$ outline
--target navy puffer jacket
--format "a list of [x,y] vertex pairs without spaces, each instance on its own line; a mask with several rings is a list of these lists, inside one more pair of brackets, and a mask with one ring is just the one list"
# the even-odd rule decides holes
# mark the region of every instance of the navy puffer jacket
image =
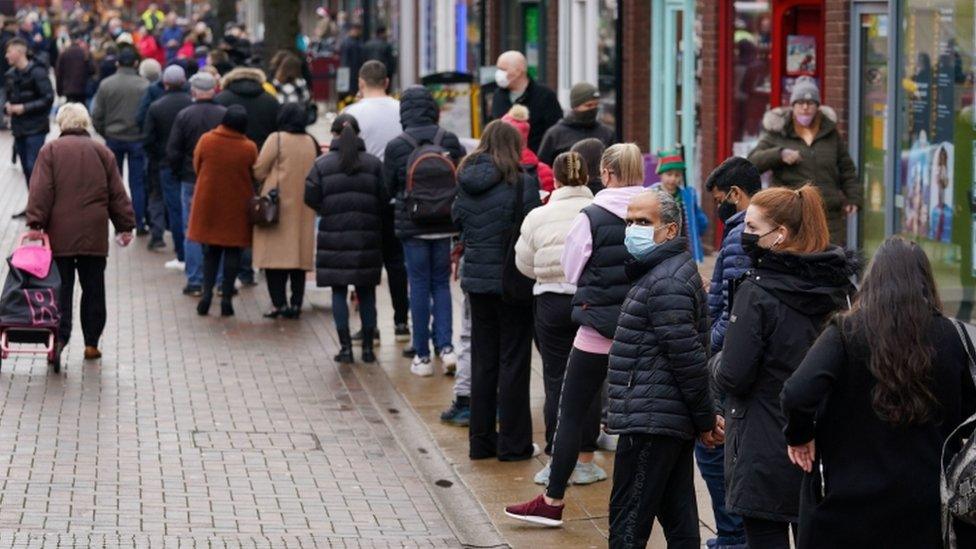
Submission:
[[627,265],[628,274],[636,281],[623,304],[609,358],[609,402],[608,427],[611,432],[621,434],[655,434],[690,440],[715,426],[715,411],[709,393],[709,376],[707,367],[709,330],[705,291],[696,264],[688,251],[687,238],[679,237],[661,244],[643,261],[630,261]]
[[711,337],[711,349],[714,354],[722,349],[729,318],[730,306],[729,291],[732,284],[744,276],[751,266],[751,259],[742,246],[742,235],[744,231],[744,222],[745,212],[740,212],[727,219],[725,226],[725,234],[722,245],[716,260],[708,296],[709,315],[712,320]]
[[[516,185],[503,180],[502,175],[488,155],[479,155],[468,160],[459,173],[459,192],[453,208],[453,217],[461,232],[461,236],[465,249],[460,286],[465,292],[502,295],[501,275],[504,259],[514,221],[515,193]],[[541,205],[537,180],[523,173],[522,178],[524,190],[523,196],[524,214]],[[519,227],[514,227],[517,235]]]
[[[439,225],[430,225],[418,226],[408,217],[404,196],[407,180],[407,162],[414,148],[403,136],[398,136],[388,143],[384,152],[383,175],[389,195],[395,198],[395,233],[398,238],[403,239],[424,235],[456,233],[456,228],[449,222]],[[431,142],[438,130],[439,109],[429,90],[421,86],[410,86],[402,95],[400,101],[400,121],[405,133],[409,133],[418,143]],[[449,152],[456,164],[465,156],[466,152],[455,134],[445,131],[441,145]]]

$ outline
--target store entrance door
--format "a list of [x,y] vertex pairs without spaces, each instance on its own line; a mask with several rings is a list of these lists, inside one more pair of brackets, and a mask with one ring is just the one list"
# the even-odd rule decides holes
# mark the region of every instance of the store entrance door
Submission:
[[857,171],[863,185],[864,207],[847,231],[851,236],[849,247],[862,249],[866,257],[870,257],[892,230],[893,194],[885,182],[890,181],[887,140],[889,65],[889,36],[890,32],[887,2],[857,2],[852,7],[851,59],[849,132],[852,156],[857,165]]

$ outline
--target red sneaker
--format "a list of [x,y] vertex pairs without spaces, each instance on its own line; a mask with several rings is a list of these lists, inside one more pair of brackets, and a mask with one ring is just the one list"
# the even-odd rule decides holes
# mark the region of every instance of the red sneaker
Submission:
[[563,524],[562,517],[564,506],[553,506],[546,503],[544,496],[541,494],[529,502],[509,506],[505,508],[505,514],[512,518],[536,524],[553,527],[561,526]]

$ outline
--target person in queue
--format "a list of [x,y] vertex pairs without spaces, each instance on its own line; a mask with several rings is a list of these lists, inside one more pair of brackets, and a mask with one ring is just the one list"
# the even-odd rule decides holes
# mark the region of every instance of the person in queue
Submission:
[[496,63],[495,81],[497,88],[491,99],[491,120],[498,120],[508,113],[513,105],[522,104],[528,108],[530,115],[529,121],[530,131],[527,143],[529,149],[534,152],[538,152],[543,137],[549,128],[556,124],[564,115],[556,95],[553,90],[535,81],[528,73],[528,63],[524,55],[517,51],[506,51],[499,56]]
[[756,193],[746,211],[742,244],[754,264],[736,290],[721,359],[715,374],[717,387],[726,394],[725,414],[727,438],[725,461],[728,511],[742,517],[749,549],[789,549],[789,527],[796,531],[801,473],[791,464],[786,452],[785,420],[777,399],[785,381],[796,369],[828,319],[839,310],[847,308],[854,289],[852,279],[857,274],[857,264],[842,248],[831,245],[822,201],[818,189],[808,184],[798,189],[774,188]]

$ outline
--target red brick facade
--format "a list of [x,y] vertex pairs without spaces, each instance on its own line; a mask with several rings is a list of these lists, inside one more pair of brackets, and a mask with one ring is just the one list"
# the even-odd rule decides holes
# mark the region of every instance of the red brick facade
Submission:
[[848,115],[849,73],[850,13],[849,0],[825,0],[824,14],[825,18],[825,80],[823,94],[824,103],[837,110],[839,131],[846,137]]
[[650,20],[651,10],[650,3],[645,0],[622,0],[619,5],[619,15],[622,19],[622,36],[617,38],[621,41],[622,58],[621,93],[617,100],[622,102],[622,134],[624,141],[635,142],[644,152],[649,148],[651,103],[650,98]]

